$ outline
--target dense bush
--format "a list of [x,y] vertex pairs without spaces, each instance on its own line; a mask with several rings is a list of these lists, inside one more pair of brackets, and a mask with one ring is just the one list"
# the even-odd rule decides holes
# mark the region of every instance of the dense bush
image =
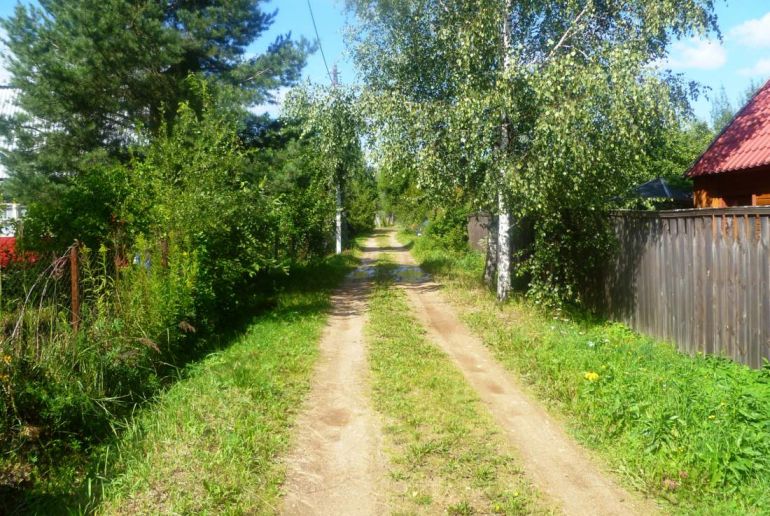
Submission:
[[[19,261],[3,269],[2,336],[0,343],[0,439],[4,448],[23,450],[37,442],[59,442],[75,448],[104,436],[114,422],[161,387],[173,368],[195,355],[206,341],[199,338],[229,328],[243,310],[267,303],[274,287],[295,265],[323,256],[331,249],[334,200],[329,177],[318,163],[319,157],[290,127],[272,148],[245,144],[245,138],[235,130],[239,127],[238,113],[214,101],[205,83],[197,82],[199,97],[196,108],[182,103],[173,126],[165,127],[160,136],[137,149],[128,165],[96,170],[75,180],[84,187],[67,189],[78,199],[104,204],[89,211],[93,224],[84,223],[89,235],[101,235],[96,244],[79,243],[81,318],[78,332],[71,327],[69,259],[67,251],[52,255],[49,246],[39,245],[33,260]],[[362,172],[349,182],[350,215],[355,232],[370,229],[375,208],[372,181]],[[41,233],[29,231],[24,243]],[[93,192],[114,192],[105,198]],[[78,208],[73,202],[69,214]]]
[[345,194],[346,218],[351,238],[374,230],[374,221],[377,204],[377,194],[376,183],[371,170],[361,167],[354,172],[348,182]]
[[426,229],[426,234],[429,235],[439,243],[449,249],[460,250],[466,249],[468,244],[468,235],[467,231],[468,215],[466,211],[460,208],[445,208],[441,209],[437,209],[431,218]]
[[274,235],[277,230],[277,206],[281,200],[267,196],[263,186],[268,170],[252,171],[247,151],[242,147],[234,129],[236,123],[228,118],[227,111],[218,111],[212,100],[204,98],[204,106],[200,115],[187,105],[182,105],[173,128],[151,145],[145,157],[132,163],[132,190],[126,202],[125,215],[128,227],[135,233],[153,240],[168,239],[196,259],[199,272],[194,294],[200,315],[208,317],[215,313],[237,308],[245,282],[263,271],[274,269],[283,264],[274,253]]

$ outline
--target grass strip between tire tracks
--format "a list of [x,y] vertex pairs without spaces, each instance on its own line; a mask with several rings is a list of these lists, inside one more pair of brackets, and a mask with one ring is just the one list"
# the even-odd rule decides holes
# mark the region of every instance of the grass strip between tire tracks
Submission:
[[385,419],[385,442],[390,458],[394,498],[388,502],[395,514],[490,514],[526,514],[539,511],[537,494],[522,475],[502,436],[479,399],[447,356],[425,338],[424,330],[411,315],[404,292],[392,286],[388,272],[390,265],[382,262],[378,266],[377,283],[372,297],[367,335],[372,376],[373,404]]

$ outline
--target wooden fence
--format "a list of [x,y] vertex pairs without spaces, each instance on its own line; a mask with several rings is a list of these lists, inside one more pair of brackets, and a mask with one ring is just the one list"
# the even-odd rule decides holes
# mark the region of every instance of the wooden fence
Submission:
[[685,353],[700,352],[725,356],[753,367],[761,367],[764,359],[770,359],[770,208],[743,208],[682,210],[658,212],[618,212],[613,217],[620,246],[619,253],[608,266],[604,284],[606,310],[610,317],[623,322],[638,331],[656,338],[673,342]]
[[493,223],[491,216],[487,214],[473,214],[468,217],[467,229],[468,235],[468,242],[471,248],[482,252],[486,252],[487,240],[489,231],[488,228],[490,223]]
[[[605,277],[598,279],[601,294],[598,308],[611,318],[624,323],[643,334],[675,343],[682,352],[693,354],[699,352],[724,356],[756,368],[761,367],[764,359],[770,360],[770,207],[749,207],[745,208],[679,210],[651,212],[638,211],[618,212],[612,216],[619,243],[618,253],[607,265]],[[481,215],[468,218],[469,245],[483,252],[490,218]]]

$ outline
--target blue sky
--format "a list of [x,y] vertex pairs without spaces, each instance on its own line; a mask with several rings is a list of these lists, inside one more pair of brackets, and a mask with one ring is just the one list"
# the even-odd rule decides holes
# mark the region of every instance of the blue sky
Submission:
[[[717,12],[723,40],[713,39],[693,38],[673,44],[667,66],[676,72],[684,74],[686,80],[695,80],[712,89],[712,94],[718,93],[723,85],[735,107],[751,82],[764,82],[770,75],[770,3],[766,0],[730,0],[726,2],[717,0]],[[330,68],[336,63],[340,71],[340,78],[343,83],[356,83],[354,66],[345,51],[344,36],[346,18],[341,0],[311,0],[322,45]],[[316,40],[306,0],[271,0],[265,4],[267,10],[278,10],[274,24],[266,35],[250,47],[250,51],[257,53],[263,50],[277,35],[291,32],[293,36]],[[329,81],[320,51],[309,57],[304,76],[315,82],[324,83]],[[703,119],[709,119],[710,105],[708,99],[702,98],[694,103],[696,114]],[[5,17],[12,13],[16,0],[0,0],[0,16]],[[3,82],[3,74],[0,70],[0,82]]]
[[[719,2],[716,10],[722,35],[722,42],[717,39],[694,38],[676,43],[672,46],[668,64],[673,71],[683,74],[689,80],[694,80],[713,89],[711,94],[718,94],[721,87],[724,87],[735,108],[741,107],[737,104],[751,83],[765,82],[770,76],[770,3],[765,0],[731,0],[727,2]],[[695,112],[701,118],[710,119],[710,103],[703,98],[694,103]]]
[[[342,0],[310,0],[320,40],[330,70],[337,64],[340,82],[348,84],[355,83],[357,79],[354,66],[344,44],[344,33],[347,20]],[[278,35],[290,32],[294,38],[304,37],[312,42],[317,41],[307,0],[271,0],[265,6],[266,10],[278,10],[275,21],[268,34],[255,43],[249,50],[256,52],[264,50]],[[304,73],[304,78],[322,84],[330,82],[320,49],[309,57]],[[277,113],[278,107],[259,107],[258,111],[267,110],[272,113]]]

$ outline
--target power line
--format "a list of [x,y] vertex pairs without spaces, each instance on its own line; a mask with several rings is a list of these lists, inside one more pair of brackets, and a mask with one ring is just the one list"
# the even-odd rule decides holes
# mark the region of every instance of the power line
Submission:
[[326,70],[331,82],[334,84],[336,82],[329,69],[325,54],[322,46],[318,31],[311,4],[310,0],[307,0],[307,3],[315,32],[317,40]]

